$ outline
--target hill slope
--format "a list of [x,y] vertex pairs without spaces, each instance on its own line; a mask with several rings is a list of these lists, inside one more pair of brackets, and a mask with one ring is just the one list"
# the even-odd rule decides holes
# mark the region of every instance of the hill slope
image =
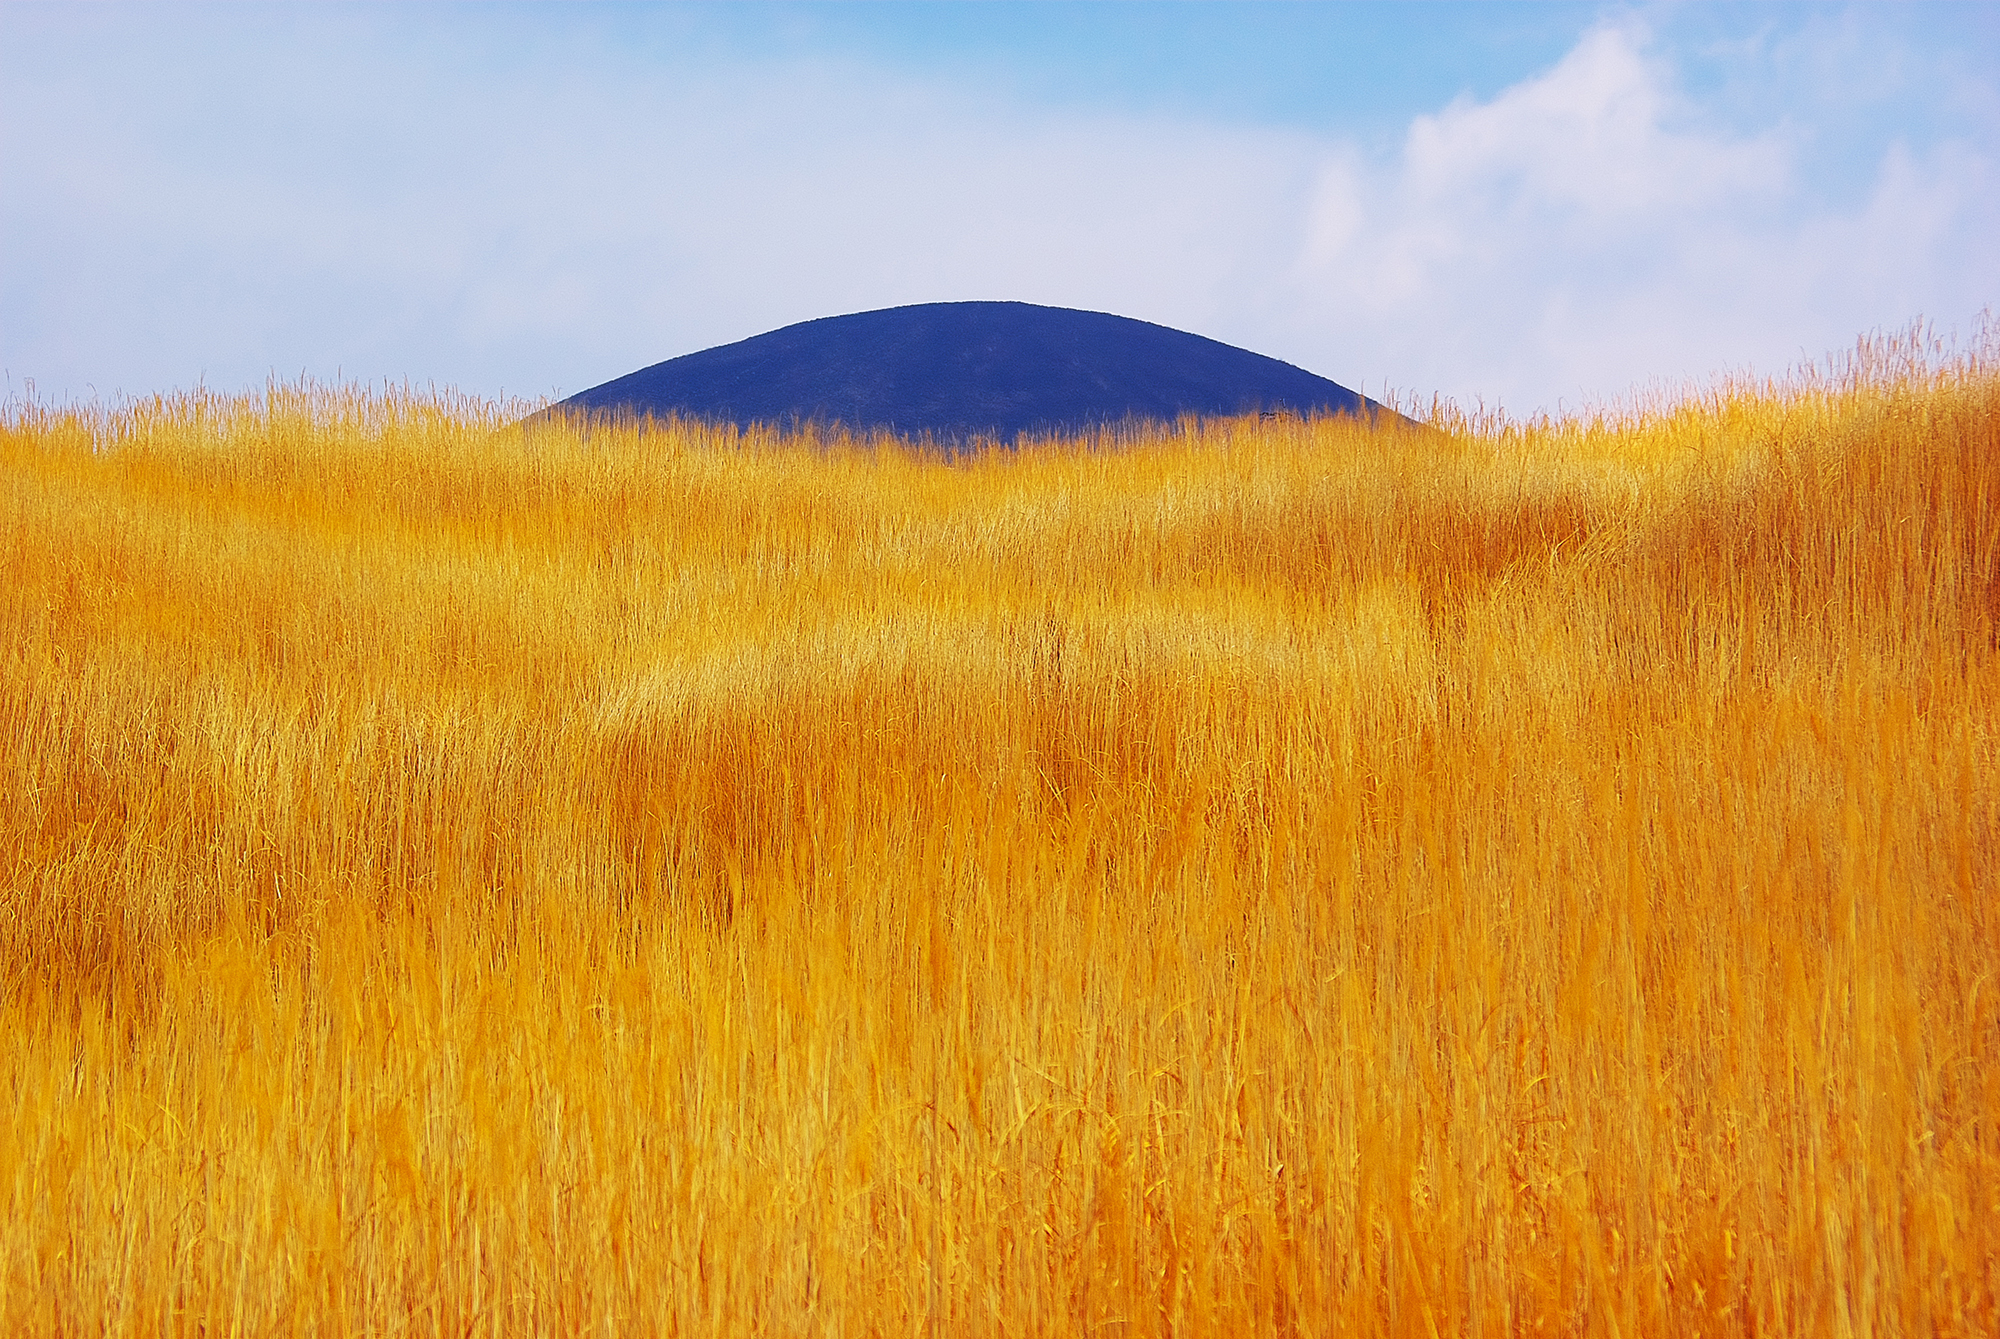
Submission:
[[1072,430],[1130,418],[1171,421],[1185,414],[1220,416],[1276,409],[1307,413],[1357,413],[1382,409],[1352,390],[1285,362],[1206,338],[1127,317],[1017,302],[957,302],[923,304],[817,319],[659,363],[580,392],[556,409],[787,424],[812,421],[947,439]]

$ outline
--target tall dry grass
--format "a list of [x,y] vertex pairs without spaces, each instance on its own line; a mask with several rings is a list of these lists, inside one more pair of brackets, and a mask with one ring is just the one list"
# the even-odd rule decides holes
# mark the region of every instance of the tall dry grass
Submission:
[[1560,422],[1438,421],[1428,433],[1333,422],[1232,422],[944,461],[889,444],[659,428],[513,431],[491,405],[303,386],[237,400],[198,393],[89,413],[15,404],[0,424],[0,1328],[10,1333],[1920,1334],[2000,1330],[2000,385],[1992,364],[1889,343],[1831,374]]

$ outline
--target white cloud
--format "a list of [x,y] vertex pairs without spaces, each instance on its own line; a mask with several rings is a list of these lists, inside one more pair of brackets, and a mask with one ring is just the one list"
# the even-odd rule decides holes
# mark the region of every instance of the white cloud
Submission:
[[1961,323],[2000,294],[2000,265],[1981,238],[2000,225],[2000,199],[1985,146],[1949,141],[1922,159],[1893,143],[1879,164],[1867,203],[1855,211],[1818,197],[1799,180],[1800,130],[1787,123],[1745,134],[1708,120],[1676,89],[1674,67],[1649,53],[1647,30],[1633,23],[1596,28],[1555,68],[1482,104],[1464,100],[1413,122],[1399,156],[1360,174],[1338,154],[1323,171],[1310,234],[1294,272],[1320,309],[1301,303],[1298,320],[1326,344],[1332,366],[1387,365],[1386,380],[1419,394],[1434,389],[1523,411],[1609,398],[1652,381],[1678,382],[1754,365],[1771,373],[1845,344],[1867,329],[1899,326],[1920,315]]
[[1408,135],[1403,184],[1416,200],[1444,209],[1472,200],[1501,198],[1569,209],[1595,225],[1625,225],[1661,211],[1676,213],[1776,190],[1787,168],[1785,147],[1773,134],[1738,142],[1673,126],[1688,113],[1672,96],[1665,72],[1643,58],[1643,29],[1607,25],[1592,32],[1550,73],[1515,87],[1485,105],[1460,100],[1436,115],[1417,118]]

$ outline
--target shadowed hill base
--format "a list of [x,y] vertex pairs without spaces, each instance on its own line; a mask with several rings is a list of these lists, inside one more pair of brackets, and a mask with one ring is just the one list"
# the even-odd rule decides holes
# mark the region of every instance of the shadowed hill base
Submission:
[[715,422],[819,423],[947,441],[1081,430],[1129,419],[1173,421],[1184,415],[1212,417],[1276,410],[1313,414],[1386,412],[1380,405],[1328,379],[1267,356],[1155,324],[1108,314],[1011,302],[959,302],[923,304],[817,319],[653,365],[564,399],[554,409],[623,416],[689,417]]

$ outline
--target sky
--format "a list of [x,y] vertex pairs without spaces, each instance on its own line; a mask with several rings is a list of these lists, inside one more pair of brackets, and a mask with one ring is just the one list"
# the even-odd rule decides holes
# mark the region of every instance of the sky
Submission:
[[1445,398],[1521,416],[1603,406],[1738,375],[1775,375],[1919,320],[1969,339],[2000,290],[2000,4],[1388,3],[535,4],[37,4],[0,0],[0,373],[13,400],[98,403],[195,387],[255,391],[274,379],[435,386],[486,397],[558,398],[655,362],[814,317],[928,301],[1009,299],[1119,313],[1239,344],[1402,404]]

